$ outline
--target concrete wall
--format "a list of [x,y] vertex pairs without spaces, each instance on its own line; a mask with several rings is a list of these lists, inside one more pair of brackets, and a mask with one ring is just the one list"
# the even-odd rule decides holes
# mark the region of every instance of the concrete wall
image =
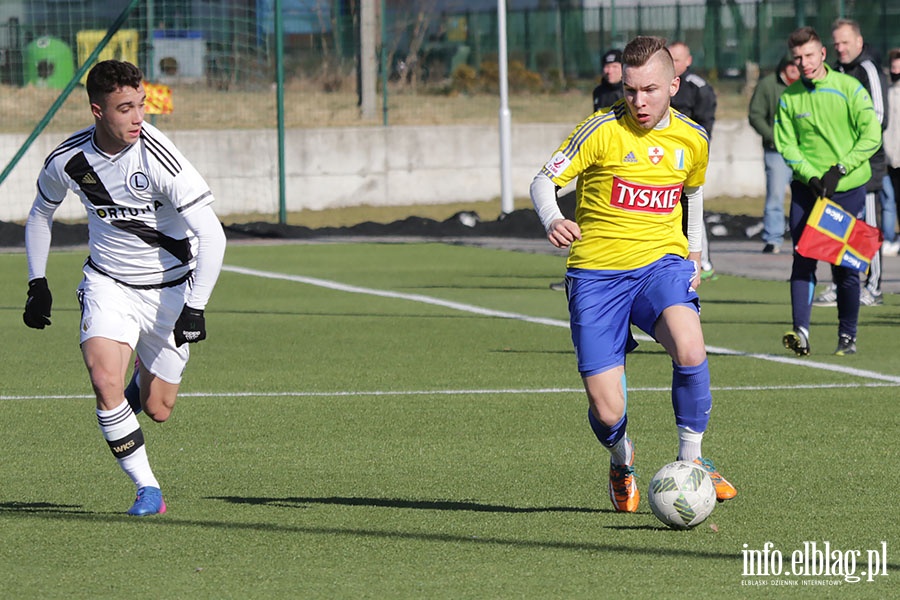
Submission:
[[[286,203],[288,211],[331,208],[358,205],[409,205],[499,199],[500,193],[498,126],[397,127],[298,129],[286,131]],[[206,177],[216,197],[216,210],[220,216],[254,212],[278,215],[277,138],[272,130],[170,131],[169,136]],[[765,190],[761,141],[745,121],[717,121],[712,144],[706,196],[764,196]],[[573,128],[571,124],[521,124],[512,126],[512,168],[513,196],[527,197],[531,179]],[[0,221],[24,221],[35,195],[35,180],[45,157],[64,139],[63,135],[45,133],[35,142],[0,188]],[[28,136],[3,134],[0,138],[0,163],[5,166]],[[59,219],[83,219],[83,208],[74,196],[56,212]]]

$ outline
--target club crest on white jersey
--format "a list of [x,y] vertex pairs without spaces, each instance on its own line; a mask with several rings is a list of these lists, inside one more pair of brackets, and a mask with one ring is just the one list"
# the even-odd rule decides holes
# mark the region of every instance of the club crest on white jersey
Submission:
[[143,192],[150,188],[150,181],[146,174],[140,171],[139,171],[132,174],[128,179],[129,187],[136,192]]
[[213,202],[212,194],[204,179],[164,134],[145,122],[138,141],[114,155],[105,154],[94,142],[94,127],[85,128],[69,137],[47,157],[37,183],[39,200],[49,207],[57,207],[70,191],[80,198],[88,214],[90,267],[128,285],[140,286],[157,285],[177,280],[189,273],[196,263],[197,239],[184,220],[184,215]]

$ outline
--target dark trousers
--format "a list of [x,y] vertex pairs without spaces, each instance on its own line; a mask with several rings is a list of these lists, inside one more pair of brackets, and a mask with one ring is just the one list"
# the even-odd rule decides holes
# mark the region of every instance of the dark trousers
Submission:
[[[795,251],[793,255],[793,262],[790,281],[793,328],[803,327],[808,331],[816,281],[817,260],[801,256]],[[854,269],[843,267],[832,266],[833,280],[837,287],[837,299],[839,326],[838,331],[856,338],[860,298],[860,273]],[[789,223],[791,237],[795,245],[799,239],[805,226],[810,213],[817,199],[809,187],[794,180],[791,184],[792,199],[790,208]],[[857,218],[862,218],[865,212],[866,191],[864,185],[847,191],[835,193],[831,199]]]

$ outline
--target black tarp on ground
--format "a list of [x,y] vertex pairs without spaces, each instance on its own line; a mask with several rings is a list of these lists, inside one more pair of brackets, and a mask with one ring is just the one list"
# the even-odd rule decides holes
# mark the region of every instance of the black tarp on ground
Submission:
[[[442,221],[413,216],[390,223],[366,222],[351,226],[312,229],[304,226],[259,222],[224,225],[227,239],[308,239],[341,236],[365,237],[400,236],[439,238],[485,237],[544,238],[544,232],[535,212],[530,209],[520,209],[494,220],[482,221],[476,213],[462,212]],[[705,216],[710,240],[721,239],[741,240],[758,239],[761,229],[761,217],[741,216],[709,213]],[[87,244],[87,224],[54,223],[52,243],[55,247]],[[0,247],[24,247],[24,226],[0,221]],[[560,198],[560,206],[563,213],[571,219],[574,214],[574,192]]]

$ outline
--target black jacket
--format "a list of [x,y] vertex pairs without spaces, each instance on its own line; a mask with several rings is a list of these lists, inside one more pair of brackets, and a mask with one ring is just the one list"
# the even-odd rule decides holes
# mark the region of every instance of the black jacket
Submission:
[[680,76],[681,82],[679,90],[671,100],[671,106],[703,127],[711,138],[717,104],[717,100],[715,92],[709,84],[700,76],[687,70]]
[[611,84],[604,78],[599,85],[593,90],[593,107],[595,112],[601,108],[610,106],[618,100],[624,97],[624,90],[622,80],[617,84]]
[[[888,123],[888,82],[879,62],[872,54],[868,44],[864,44],[862,51],[855,60],[847,64],[835,63],[835,70],[852,76],[859,80],[870,94],[877,115],[884,131]],[[870,159],[870,164],[872,171],[872,177],[866,187],[867,192],[874,192],[882,189],[882,179],[887,172],[886,159],[882,146]]]

